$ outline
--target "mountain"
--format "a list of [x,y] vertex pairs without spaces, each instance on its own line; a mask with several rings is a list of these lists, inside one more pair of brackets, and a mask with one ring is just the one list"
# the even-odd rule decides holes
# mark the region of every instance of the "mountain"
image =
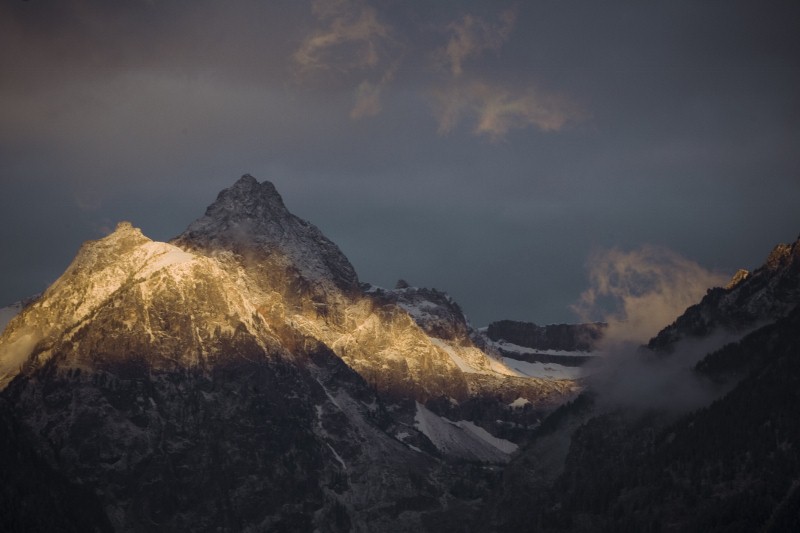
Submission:
[[433,527],[451,513],[464,517],[479,512],[481,491],[525,440],[542,417],[581,388],[574,380],[534,378],[508,367],[494,351],[485,348],[455,302],[443,292],[409,287],[389,291],[360,283],[349,260],[316,227],[291,214],[272,184],[246,175],[219,195],[202,216],[169,243],[155,242],[124,221],[106,238],[85,243],[63,276],[9,321],[0,339],[0,385],[14,421],[30,437],[24,443],[7,431],[16,445],[30,450],[32,470],[48,469],[96,500],[105,514],[86,518],[102,531],[105,519],[114,530],[239,530],[406,531]]
[[[753,274],[740,272],[727,287],[713,289],[632,357],[651,373],[685,364],[687,351],[699,352],[697,366],[674,375],[706,393],[688,409],[674,391],[667,406],[632,399],[624,405],[607,401],[608,385],[595,375],[606,359],[594,349],[606,328],[601,324],[540,326],[503,320],[476,330],[447,292],[400,282],[392,290],[361,282],[346,257],[318,228],[290,213],[274,186],[246,175],[220,193],[204,214],[171,242],[155,242],[124,221],[107,237],[85,243],[63,275],[39,297],[8,309],[0,341],[0,460],[5,482],[0,493],[0,529],[88,531],[669,531],[796,530],[800,513],[800,367],[800,244],[780,245]],[[643,376],[629,373],[617,379],[635,381]]]
[[800,283],[797,242],[777,246],[764,265],[748,275],[739,274],[726,288],[715,288],[648,343],[649,349],[636,356],[663,362],[705,339],[713,341],[694,369],[695,380],[718,394],[714,401],[695,410],[678,413],[661,408],[603,407],[601,391],[590,391],[550,415],[529,444],[507,468],[502,481],[491,497],[485,519],[475,530],[598,531],[797,531],[800,523],[800,367]]

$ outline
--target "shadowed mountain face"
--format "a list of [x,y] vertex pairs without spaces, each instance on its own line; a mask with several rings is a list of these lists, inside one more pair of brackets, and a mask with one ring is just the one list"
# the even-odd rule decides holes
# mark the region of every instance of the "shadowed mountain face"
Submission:
[[17,420],[14,411],[7,401],[0,399],[0,471],[3,475],[3,482],[0,488],[0,531],[51,531],[80,532],[91,531],[106,532],[112,530],[98,497],[88,488],[79,486],[54,468],[37,453],[37,438]]

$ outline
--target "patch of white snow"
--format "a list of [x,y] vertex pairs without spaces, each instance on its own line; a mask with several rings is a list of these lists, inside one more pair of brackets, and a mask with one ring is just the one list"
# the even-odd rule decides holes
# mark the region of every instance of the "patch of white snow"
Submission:
[[549,349],[536,349],[519,345],[505,341],[506,340],[493,341],[487,338],[487,343],[496,349],[516,353],[538,355],[536,354],[569,357],[584,357],[597,355],[597,352],[559,350]]
[[416,404],[415,426],[433,443],[436,448],[446,455],[463,459],[496,463],[509,461],[511,455],[517,448],[516,444],[503,439],[496,438],[483,429],[468,421],[453,422],[430,411],[421,404]]
[[546,363],[536,362],[532,363],[504,357],[503,362],[509,367],[525,376],[545,379],[560,380],[574,380],[579,379],[584,376],[583,368],[579,367],[569,367],[553,363]]
[[530,404],[530,401],[525,398],[521,397],[519,397],[509,404],[508,403],[509,407],[514,408],[522,408],[526,405]]
[[330,444],[326,442],[326,444],[333,454],[335,459],[339,462],[344,470],[347,470],[347,466],[343,459],[342,458]]
[[430,339],[432,343],[442,350],[449,356],[462,372],[469,373],[487,373],[472,366],[464,359],[459,355],[456,352],[452,347],[443,340],[432,337]]

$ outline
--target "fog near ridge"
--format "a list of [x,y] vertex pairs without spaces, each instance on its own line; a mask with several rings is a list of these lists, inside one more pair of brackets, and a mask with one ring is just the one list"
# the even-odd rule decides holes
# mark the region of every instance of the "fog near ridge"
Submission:
[[573,309],[584,320],[602,320],[609,325],[597,349],[603,354],[586,366],[588,388],[598,393],[598,403],[603,410],[619,408],[648,409],[654,408],[671,412],[683,412],[709,403],[721,391],[692,369],[707,354],[742,336],[719,332],[703,339],[685,339],[677,343],[670,355],[657,355],[642,347],[647,341],[682,314],[687,307],[700,302],[708,289],[726,284],[729,276],[707,270],[695,262],[663,247],[644,246],[630,251],[614,249],[600,251],[592,255],[588,266],[591,283]]

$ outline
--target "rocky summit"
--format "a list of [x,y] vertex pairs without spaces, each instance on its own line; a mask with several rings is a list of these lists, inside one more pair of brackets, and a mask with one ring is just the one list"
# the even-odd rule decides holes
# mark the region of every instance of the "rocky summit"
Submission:
[[[593,349],[605,330],[605,324],[540,326],[504,320],[476,330],[447,293],[402,282],[391,290],[360,282],[349,260],[318,228],[290,213],[273,184],[246,175],[221,192],[201,217],[169,243],[153,241],[127,221],[103,239],[85,243],[63,275],[40,296],[2,310],[4,326],[0,340],[0,461],[5,476],[0,501],[0,529],[12,531],[353,531],[662,530],[704,530],[708,524],[790,527],[800,508],[797,423],[789,416],[797,404],[796,387],[797,243],[777,248],[765,265],[710,293],[652,341],[648,357],[666,361],[685,338],[699,339],[721,329],[735,337],[735,343],[716,347],[692,371],[717,387],[717,403],[695,413],[642,412],[605,404],[592,376],[603,356]],[[748,523],[737,513],[742,501],[755,501]],[[733,411],[749,431],[747,439],[735,431]],[[684,453],[697,443],[694,460]],[[746,413],[751,398],[763,399]]]

